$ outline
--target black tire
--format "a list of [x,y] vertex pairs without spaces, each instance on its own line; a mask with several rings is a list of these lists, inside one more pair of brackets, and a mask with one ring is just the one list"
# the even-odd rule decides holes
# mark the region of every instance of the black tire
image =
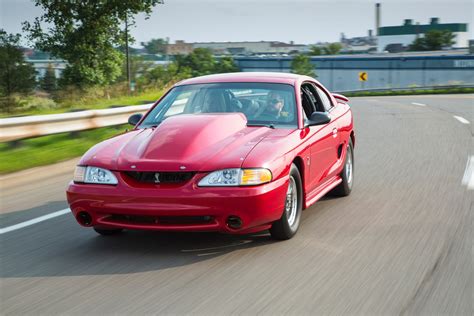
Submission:
[[[352,140],[350,140],[347,149],[348,151],[346,155],[346,159],[344,163],[344,167],[340,175],[342,179],[341,183],[331,191],[331,195],[340,197],[347,196],[351,193],[352,189],[353,182],[354,176],[354,162],[353,147]],[[348,159],[350,159],[351,168],[349,176],[348,172]]]
[[[302,208],[302,181],[297,167],[293,164],[292,164],[289,175],[289,184],[287,194],[289,194],[290,186],[292,187],[292,190],[296,190],[295,195],[287,196],[285,200],[285,208],[281,217],[281,218],[273,223],[270,231],[272,238],[279,240],[286,240],[292,238],[296,233],[299,227],[301,218]],[[293,206],[296,199],[296,206],[294,209]],[[287,211],[287,207],[289,207],[289,212]]]
[[92,228],[99,234],[103,236],[106,236],[115,235],[120,233],[124,230],[122,229],[106,229],[95,227]]

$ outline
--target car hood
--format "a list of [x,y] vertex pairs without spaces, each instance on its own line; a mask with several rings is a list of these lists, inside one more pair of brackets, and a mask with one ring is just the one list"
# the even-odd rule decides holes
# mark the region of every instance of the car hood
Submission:
[[244,115],[236,113],[234,114],[216,114],[180,115],[168,118],[155,128],[138,129],[118,136],[98,144],[92,148],[85,154],[80,163],[82,165],[92,165],[113,170],[128,171],[209,171],[227,168],[239,168],[249,153],[260,141],[269,136],[283,136],[291,130],[273,129],[266,127],[250,127],[246,126],[247,121]]

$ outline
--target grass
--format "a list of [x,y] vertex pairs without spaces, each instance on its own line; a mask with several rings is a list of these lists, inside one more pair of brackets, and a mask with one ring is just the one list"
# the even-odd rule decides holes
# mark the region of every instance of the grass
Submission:
[[38,166],[47,165],[80,156],[86,152],[92,146],[101,141],[123,132],[129,126],[125,125],[108,127],[85,131],[74,133],[76,134],[66,133],[39,137],[20,141],[16,146],[12,147],[12,144],[4,143],[0,143],[0,175]]
[[427,89],[413,90],[401,90],[395,91],[397,90],[389,91],[365,91],[357,92],[343,93],[346,97],[369,96],[386,96],[409,95],[414,95],[437,94],[453,94],[470,93],[474,93],[474,88],[447,88],[443,89],[433,89],[425,90]]
[[156,101],[163,93],[163,91],[153,91],[136,95],[128,96],[124,96],[108,99],[99,99],[89,103],[82,105],[75,105],[71,108],[77,107],[75,108],[100,109],[108,108],[112,106],[123,105],[138,105],[148,103],[152,103]]

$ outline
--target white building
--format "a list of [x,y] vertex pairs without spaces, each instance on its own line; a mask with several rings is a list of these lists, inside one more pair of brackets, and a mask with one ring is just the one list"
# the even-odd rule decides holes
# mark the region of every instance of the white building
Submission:
[[36,71],[36,76],[38,80],[44,76],[49,66],[51,65],[54,70],[56,78],[60,77],[62,72],[66,67],[67,63],[63,60],[57,59],[46,59],[42,60],[26,59],[27,62],[31,63]]
[[379,27],[377,39],[377,48],[378,52],[382,52],[386,50],[387,45],[394,44],[400,44],[405,47],[408,47],[419,36],[424,36],[425,33],[432,30],[449,30],[455,35],[453,48],[464,48],[468,47],[469,35],[467,25],[466,23],[447,23],[443,24],[439,23],[439,18],[431,18],[430,24],[423,25],[419,24],[413,24],[413,20],[409,19],[405,20],[403,25],[399,26],[393,26]]

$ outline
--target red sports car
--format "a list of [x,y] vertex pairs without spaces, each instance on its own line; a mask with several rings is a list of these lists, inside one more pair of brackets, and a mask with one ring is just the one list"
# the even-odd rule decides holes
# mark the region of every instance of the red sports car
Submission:
[[99,234],[107,235],[119,232],[123,229],[141,229],[175,231],[217,231],[229,233],[250,233],[269,229],[275,239],[289,239],[296,233],[300,224],[301,212],[329,192],[341,196],[350,194],[353,181],[353,150],[355,142],[352,113],[345,96],[332,94],[315,79],[305,76],[281,73],[231,73],[198,77],[182,81],[170,89],[145,115],[136,114],[129,117],[129,123],[135,126],[132,130],[95,145],[82,157],[67,191],[67,198],[74,216],[81,225],[94,228]]

